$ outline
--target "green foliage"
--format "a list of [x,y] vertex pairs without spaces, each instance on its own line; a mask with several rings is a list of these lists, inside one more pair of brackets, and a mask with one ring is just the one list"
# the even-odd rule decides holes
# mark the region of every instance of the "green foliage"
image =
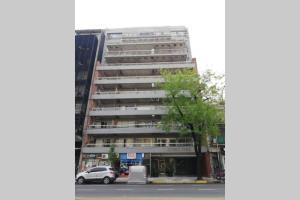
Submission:
[[115,164],[118,160],[118,156],[116,152],[115,151],[115,145],[111,145],[108,155],[108,160],[110,161],[111,165],[115,165]]
[[191,136],[192,131],[197,135],[197,143],[205,143],[208,135],[218,135],[219,131],[218,124],[224,122],[224,87],[222,84],[222,80],[225,76],[216,76],[212,71],[207,71],[200,76],[195,71],[188,69],[178,70],[175,73],[167,70],[162,70],[161,73],[165,80],[165,83],[159,84],[160,88],[166,91],[167,97],[164,102],[164,105],[169,107],[167,115],[163,116],[162,121],[162,128],[168,131],[173,128],[179,129],[182,136]]

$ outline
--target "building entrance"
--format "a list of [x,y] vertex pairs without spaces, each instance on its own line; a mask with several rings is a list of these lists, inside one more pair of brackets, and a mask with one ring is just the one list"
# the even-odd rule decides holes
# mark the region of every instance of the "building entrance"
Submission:
[[196,160],[194,157],[188,158],[164,157],[162,158],[152,158],[151,161],[151,176],[153,177],[174,176],[192,176],[196,175]]
[[159,172],[159,176],[165,176],[166,174],[166,164],[165,159],[159,159],[158,162],[158,166],[159,166],[158,170]]

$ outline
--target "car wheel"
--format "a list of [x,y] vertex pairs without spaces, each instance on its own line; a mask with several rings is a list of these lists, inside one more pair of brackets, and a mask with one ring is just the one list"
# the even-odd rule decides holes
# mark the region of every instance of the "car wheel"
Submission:
[[83,177],[79,177],[77,181],[78,184],[84,184],[85,180]]
[[110,182],[110,181],[109,177],[105,177],[103,180],[104,185],[105,184],[109,184]]

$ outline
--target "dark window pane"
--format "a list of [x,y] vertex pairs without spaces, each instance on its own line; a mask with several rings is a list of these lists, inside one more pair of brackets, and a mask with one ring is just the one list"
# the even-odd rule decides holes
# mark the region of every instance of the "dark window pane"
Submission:
[[106,171],[106,168],[99,168],[99,171]]

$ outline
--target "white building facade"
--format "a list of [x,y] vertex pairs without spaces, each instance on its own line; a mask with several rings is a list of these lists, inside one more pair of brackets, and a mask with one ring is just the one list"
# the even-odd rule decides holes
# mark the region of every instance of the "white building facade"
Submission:
[[165,82],[160,73],[160,69],[168,69],[172,70],[188,68],[197,70],[196,60],[192,58],[188,30],[184,27],[151,27],[145,28],[110,29],[105,31],[105,40],[102,60],[94,69],[84,129],[84,136],[80,161],[80,171],[89,167],[108,163],[107,157],[111,144],[115,145],[122,166],[139,165],[146,165],[148,176],[183,175],[196,175],[196,163],[192,139],[179,137],[176,130],[167,133],[159,127],[162,115],[166,114],[167,108],[162,105],[162,101],[165,97],[165,92],[160,90],[157,83]]

